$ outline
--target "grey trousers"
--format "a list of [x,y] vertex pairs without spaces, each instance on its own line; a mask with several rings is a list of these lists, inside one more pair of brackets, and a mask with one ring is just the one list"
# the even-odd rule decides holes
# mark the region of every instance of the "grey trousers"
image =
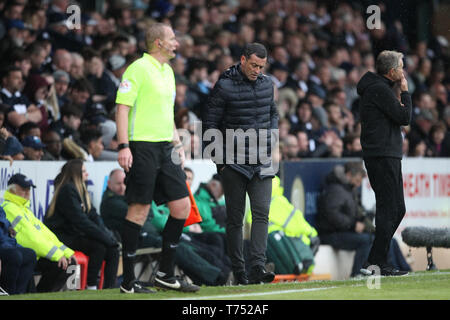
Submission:
[[245,211],[246,192],[249,196],[252,215],[251,238],[250,237],[249,258],[250,268],[256,266],[264,266],[266,261],[266,254],[268,227],[268,218],[270,206],[272,187],[272,178],[266,178],[262,180],[257,176],[254,176],[251,180],[228,166],[226,166],[221,173],[226,205],[227,217],[226,230],[228,253],[231,261],[233,273],[245,271],[245,265],[243,251],[243,222]]

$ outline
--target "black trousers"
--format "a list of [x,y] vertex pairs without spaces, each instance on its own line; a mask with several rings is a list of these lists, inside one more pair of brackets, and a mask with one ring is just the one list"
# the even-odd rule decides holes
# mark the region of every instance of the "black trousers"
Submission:
[[32,278],[35,265],[36,265],[36,254],[32,249],[21,247],[16,247],[14,248],[0,248],[1,271],[0,276],[0,286],[10,294],[19,294],[26,293],[28,284]]
[[[58,291],[62,289],[66,283],[67,279],[72,275],[68,270],[64,270],[58,266],[58,262],[51,261],[45,258],[40,258],[36,265],[36,271],[41,272],[41,278],[38,283],[36,287],[36,291],[40,293],[45,292],[54,292]],[[70,265],[75,265],[72,261]]]
[[250,200],[250,204],[252,215],[251,235],[249,249],[249,255],[250,268],[256,266],[264,266],[266,262],[266,254],[268,231],[268,217],[269,213],[272,189],[272,178],[266,178],[262,180],[256,175],[250,180],[242,174],[227,166],[221,172],[226,205],[227,216],[226,231],[228,252],[231,262],[233,272],[242,272],[246,269],[243,251],[243,222],[245,211],[245,206],[246,194],[248,193]]
[[105,260],[104,279],[103,289],[112,288],[116,287],[117,272],[120,254],[117,247],[108,247],[99,241],[89,238],[79,237],[79,238],[67,245],[74,250],[82,252],[89,257],[87,276],[87,286],[97,286],[98,275],[100,271],[103,260]]
[[321,244],[326,244],[331,245],[334,249],[351,250],[355,250],[354,262],[353,264],[352,271],[350,276],[353,277],[358,275],[363,265],[367,260],[372,243],[373,239],[372,235],[368,233],[344,232],[337,232],[328,234],[320,235]]
[[376,202],[376,213],[375,220],[376,228],[375,237],[368,259],[368,263],[382,266],[387,264],[387,258],[392,237],[400,224],[406,212],[403,189],[403,183],[401,165],[401,159],[382,157],[377,158],[364,158],[364,161],[370,183],[375,194]]

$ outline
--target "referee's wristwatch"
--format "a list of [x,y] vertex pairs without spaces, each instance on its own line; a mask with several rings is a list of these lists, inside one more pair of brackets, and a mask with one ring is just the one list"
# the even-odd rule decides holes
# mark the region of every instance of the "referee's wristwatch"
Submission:
[[118,149],[119,151],[126,148],[129,148],[129,144],[127,143],[122,143],[118,145]]

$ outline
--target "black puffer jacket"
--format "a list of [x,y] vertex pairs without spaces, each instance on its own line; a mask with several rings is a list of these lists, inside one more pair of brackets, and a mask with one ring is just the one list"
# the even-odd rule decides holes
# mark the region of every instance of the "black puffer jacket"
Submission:
[[[216,161],[220,170],[226,159],[226,146],[227,142],[226,129],[241,129],[244,131],[251,129],[255,129],[256,136],[264,137],[266,141],[268,149],[263,154],[270,158],[271,154],[270,141],[271,135],[269,130],[265,136],[259,134],[264,129],[278,129],[278,116],[275,104],[273,98],[274,92],[272,80],[266,75],[260,74],[255,81],[251,81],[242,73],[240,63],[223,72],[212,91],[208,99],[203,118],[203,127],[205,131],[209,129],[217,129],[222,132],[223,142],[223,156],[222,161]],[[249,144],[247,140],[245,144],[245,156],[241,151],[234,152],[232,157],[233,163],[231,167],[251,178],[255,173],[259,173],[263,162],[258,155],[256,163],[252,160],[259,151],[262,141],[258,140],[259,144]],[[235,141],[235,146],[238,145],[236,138]]]
[[352,186],[348,181],[344,172],[343,166],[337,165],[330,174],[326,177],[325,186],[318,198],[317,203],[317,228],[319,235],[337,232],[353,232],[357,221],[358,221],[358,206]]
[[402,137],[400,127],[408,125],[411,119],[412,105],[410,94],[406,91],[401,93],[401,101],[404,106],[402,106],[396,97],[392,88],[394,83],[386,78],[377,74],[368,71],[361,79],[357,86],[357,92],[361,96],[360,105],[361,129],[361,143],[363,151],[363,157],[387,157],[402,158]]
[[102,219],[93,206],[89,212],[86,212],[83,202],[73,183],[67,183],[61,188],[56,201],[55,210],[54,214],[50,217],[46,216],[44,222],[57,236],[60,240],[70,247],[78,237],[84,237],[96,240],[108,247],[118,246],[117,240],[112,232],[106,228]]

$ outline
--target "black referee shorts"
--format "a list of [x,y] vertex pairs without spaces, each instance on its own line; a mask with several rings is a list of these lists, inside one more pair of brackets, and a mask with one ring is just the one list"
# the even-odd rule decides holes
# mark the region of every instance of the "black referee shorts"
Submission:
[[186,176],[180,165],[173,162],[171,157],[173,146],[171,142],[156,142],[130,141],[129,145],[133,156],[133,164],[126,176],[125,182],[126,186],[126,199],[129,204],[135,203],[146,204],[151,204],[153,199],[158,205],[190,196],[186,184]]

